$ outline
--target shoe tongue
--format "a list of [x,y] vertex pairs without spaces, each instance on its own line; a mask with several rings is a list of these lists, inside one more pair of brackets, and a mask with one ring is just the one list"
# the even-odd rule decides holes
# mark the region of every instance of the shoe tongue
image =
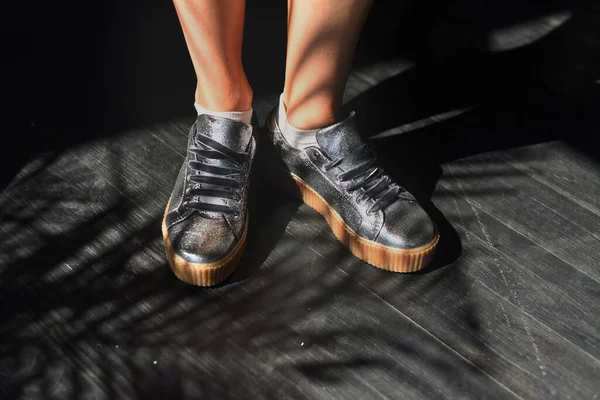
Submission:
[[318,131],[316,135],[316,140],[321,149],[330,159],[335,159],[346,156],[358,150],[365,142],[360,135],[356,126],[355,113],[351,112],[349,116],[342,121]]
[[251,125],[225,118],[202,114],[198,116],[196,123],[196,130],[197,134],[201,134],[236,152],[243,152],[247,149],[252,133],[252,127]]

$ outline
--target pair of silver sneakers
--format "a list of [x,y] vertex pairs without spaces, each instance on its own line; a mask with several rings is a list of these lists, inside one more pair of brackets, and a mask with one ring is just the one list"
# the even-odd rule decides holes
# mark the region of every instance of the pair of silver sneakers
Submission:
[[426,266],[432,259],[439,240],[439,234],[434,224],[413,196],[389,177],[378,164],[375,153],[362,138],[356,126],[354,112],[342,121],[318,131],[316,135],[316,145],[299,150],[291,146],[283,136],[278,125],[278,106],[267,117],[265,129],[260,130],[256,123],[249,124],[207,115],[199,115],[190,130],[186,155],[164,214],[162,229],[168,261],[176,276],[188,283],[200,286],[213,286],[223,281],[234,271],[243,253],[247,239],[249,218],[248,211],[248,194],[250,175],[258,148],[262,162],[270,167],[262,171],[298,196],[325,218],[337,239],[357,257],[376,267],[395,272],[415,272]]

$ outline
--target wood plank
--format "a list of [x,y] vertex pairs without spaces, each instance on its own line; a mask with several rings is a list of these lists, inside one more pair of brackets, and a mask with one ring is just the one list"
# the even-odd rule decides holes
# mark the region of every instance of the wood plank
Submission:
[[589,301],[600,297],[600,284],[516,231],[512,230],[499,219],[497,215],[491,215],[470,201],[470,196],[463,196],[456,180],[449,176],[440,181],[441,186],[450,188],[457,195],[452,203],[441,203],[444,212],[463,233],[464,244],[485,251],[481,258],[487,260],[477,272],[477,277],[496,292],[596,358],[600,358],[600,343],[597,336],[600,331],[600,323],[589,307]]
[[[600,253],[589,250],[598,248],[600,237],[596,229],[600,220],[600,216],[581,206],[549,187],[530,177],[502,160],[494,159],[490,154],[484,154],[461,161],[448,167],[448,172],[453,175],[457,173],[463,173],[470,178],[458,180],[462,196],[468,196],[470,203],[495,216],[512,229],[520,233],[559,258],[596,281],[600,281],[600,272],[596,266],[600,264]],[[486,189],[499,190],[505,194],[501,196],[493,195],[486,195]],[[468,195],[471,188],[479,191],[479,195]],[[491,170],[494,174],[494,180],[486,178]]]
[[[378,270],[351,257],[340,260],[330,260],[332,264],[344,270],[358,282],[384,299],[424,329],[431,333],[516,394],[525,398],[536,397],[561,398],[591,394],[597,389],[593,376],[600,372],[600,362],[565,339],[523,310],[523,303],[513,304],[509,299],[501,297],[495,290],[495,285],[504,285],[504,281],[493,278],[489,288],[482,280],[489,271],[482,276],[480,272],[491,257],[488,249],[471,246],[463,249],[463,254],[456,264],[426,275],[400,275]],[[340,246],[321,239],[304,243],[319,253],[327,255],[327,248]],[[582,379],[587,387],[579,386],[580,393],[573,392],[569,380],[582,378],[581,373],[588,374]],[[497,263],[506,264],[517,273],[520,267],[494,254]],[[304,227],[291,223],[289,228],[304,231]],[[327,230],[325,223],[311,222],[322,227],[323,231]],[[316,228],[308,237],[313,237],[320,228]],[[571,368],[578,371],[568,377]],[[579,369],[582,364],[587,367]]]
[[517,169],[526,173],[575,202],[593,212],[600,214],[600,173],[598,169],[598,161],[586,155],[580,150],[562,142],[553,142],[524,147],[505,152],[496,153],[496,156],[506,161]]

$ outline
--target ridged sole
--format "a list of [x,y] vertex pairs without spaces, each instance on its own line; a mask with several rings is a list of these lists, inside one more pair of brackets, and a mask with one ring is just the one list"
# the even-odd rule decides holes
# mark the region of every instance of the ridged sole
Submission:
[[228,255],[217,261],[210,263],[195,263],[187,261],[176,253],[173,249],[169,239],[166,223],[166,217],[171,199],[169,199],[164,215],[162,223],[162,233],[165,244],[166,253],[169,264],[173,272],[180,280],[193,285],[205,287],[216,285],[223,281],[231,275],[239,262],[243,252],[246,242],[248,227],[248,217],[246,217],[245,227],[241,238]]
[[313,189],[297,175],[290,173],[299,189],[303,201],[323,216],[329,225],[337,239],[354,255],[364,261],[378,268],[390,271],[404,273],[415,272],[423,268],[432,260],[439,241],[438,233],[431,242],[421,247],[409,249],[400,249],[383,245],[361,237],[345,223],[341,216]]

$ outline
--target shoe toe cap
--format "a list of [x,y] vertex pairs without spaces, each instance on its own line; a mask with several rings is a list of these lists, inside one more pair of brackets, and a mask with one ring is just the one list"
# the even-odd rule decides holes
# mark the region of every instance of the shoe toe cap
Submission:
[[200,216],[194,216],[175,224],[168,229],[168,238],[173,252],[189,262],[205,264],[219,261],[228,255],[234,247],[237,241],[234,235],[229,227],[223,219],[217,219],[203,218]]
[[436,227],[424,209],[416,201],[397,201],[384,211],[385,216],[383,226],[378,236],[376,241],[381,244],[395,248],[412,249],[428,245],[434,240],[437,233]]

